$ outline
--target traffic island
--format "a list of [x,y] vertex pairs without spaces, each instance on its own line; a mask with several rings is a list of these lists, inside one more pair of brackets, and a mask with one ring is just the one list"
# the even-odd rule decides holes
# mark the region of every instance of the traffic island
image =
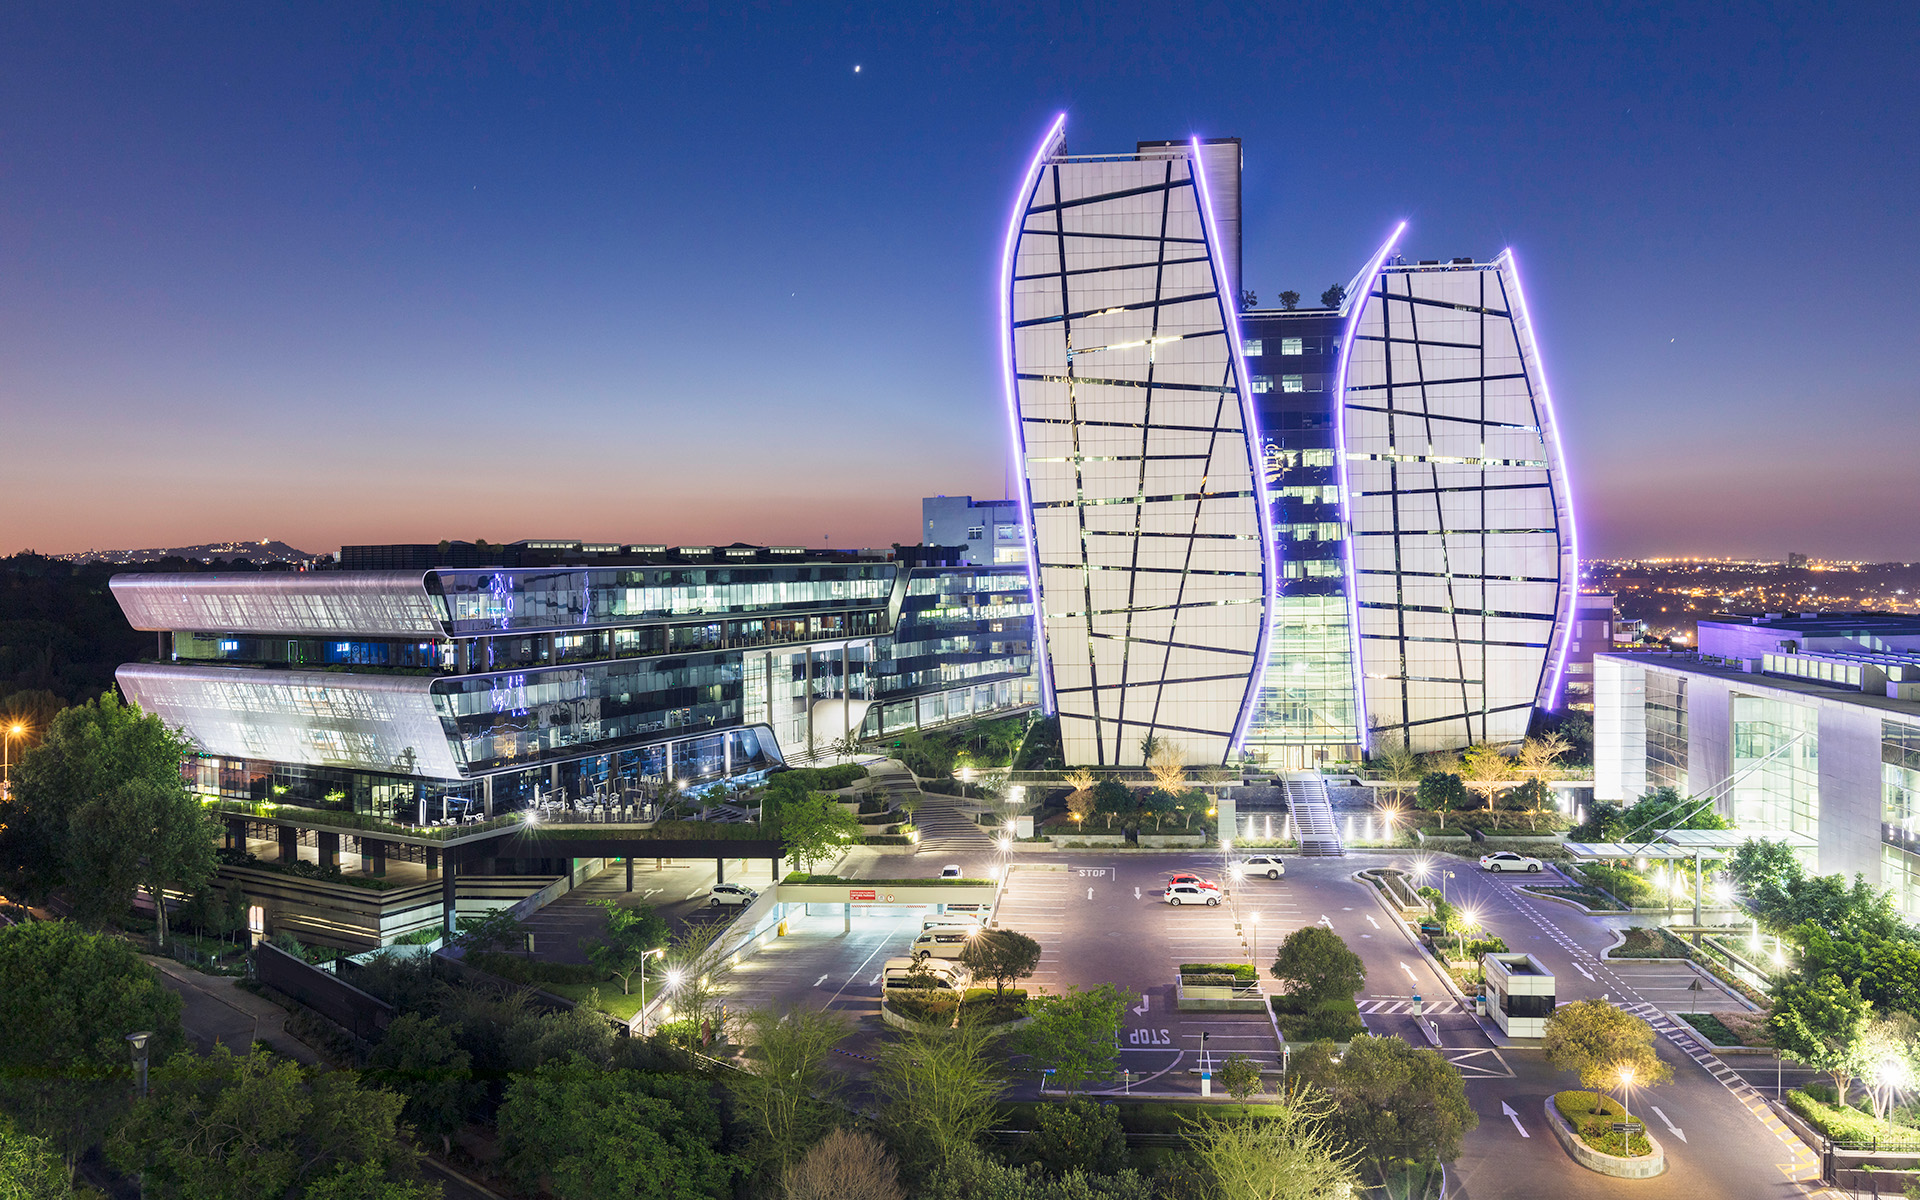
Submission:
[[[1559,1093],[1546,1099],[1544,1109],[1548,1126],[1572,1159],[1585,1168],[1610,1177],[1633,1179],[1650,1178],[1662,1174],[1666,1168],[1663,1148],[1655,1138],[1639,1129],[1632,1131],[1635,1139],[1644,1139],[1648,1147],[1648,1153],[1629,1156],[1615,1155],[1596,1148],[1589,1143],[1560,1110],[1557,1101],[1562,1097],[1570,1097],[1575,1104],[1590,1104],[1595,1093],[1576,1091]],[[1611,1130],[1624,1115],[1616,1103],[1603,1099],[1604,1114],[1595,1114],[1591,1119],[1603,1133]]]

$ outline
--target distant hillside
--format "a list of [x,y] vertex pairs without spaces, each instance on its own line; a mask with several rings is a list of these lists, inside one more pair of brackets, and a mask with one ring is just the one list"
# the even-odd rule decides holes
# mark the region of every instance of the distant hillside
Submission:
[[126,565],[152,563],[175,558],[192,562],[207,563],[245,559],[257,563],[281,562],[303,564],[321,557],[295,548],[276,540],[212,543],[192,546],[118,550],[97,550],[48,556],[80,565],[99,563]]

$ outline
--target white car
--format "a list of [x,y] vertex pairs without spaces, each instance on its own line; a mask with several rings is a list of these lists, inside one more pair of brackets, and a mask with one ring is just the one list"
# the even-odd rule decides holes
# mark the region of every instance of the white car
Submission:
[[1190,883],[1170,884],[1165,890],[1164,897],[1166,904],[1178,906],[1184,903],[1203,903],[1209,906],[1217,906],[1220,902],[1220,895],[1218,891],[1205,889]]
[[1482,856],[1480,862],[1483,870],[1499,872],[1518,871],[1530,873],[1539,873],[1544,869],[1540,859],[1521,855],[1510,851],[1501,851]]
[[718,884],[710,891],[709,902],[710,907],[732,906],[743,907],[753,902],[758,893],[752,889],[736,884]]
[[1280,855],[1255,855],[1239,862],[1238,867],[1244,875],[1262,875],[1271,880],[1276,880],[1282,877],[1286,871]]

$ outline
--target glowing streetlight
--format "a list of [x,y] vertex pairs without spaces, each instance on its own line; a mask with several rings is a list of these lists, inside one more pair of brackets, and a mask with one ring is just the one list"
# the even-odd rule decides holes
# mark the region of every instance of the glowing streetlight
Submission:
[[14,739],[25,735],[27,728],[23,722],[14,721],[4,729],[4,739],[0,739],[0,797],[10,796],[10,772],[11,744]]
[[1618,1078],[1622,1091],[1625,1122],[1629,1127],[1624,1136],[1625,1147],[1630,1157],[1632,1150],[1631,1140],[1632,1134],[1631,1126],[1632,1122],[1630,1106],[1631,1093],[1630,1089],[1634,1081],[1634,1069],[1629,1065],[1624,1065],[1619,1069]]
[[1004,853],[1010,851],[1012,844],[1012,838],[1003,836],[998,841],[1000,850]]
[[641,1034],[645,1036],[646,1006],[646,959],[654,957],[663,957],[666,952],[664,948],[656,948],[642,953],[640,972],[641,993],[640,1006]]
[[1250,912],[1250,965],[1258,966],[1258,940],[1259,912]]

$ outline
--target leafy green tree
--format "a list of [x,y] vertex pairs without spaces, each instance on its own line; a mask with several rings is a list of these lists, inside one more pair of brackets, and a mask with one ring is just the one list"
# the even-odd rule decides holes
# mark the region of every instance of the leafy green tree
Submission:
[[1493,796],[1504,785],[1516,776],[1516,765],[1501,748],[1488,743],[1477,743],[1468,747],[1462,754],[1463,782],[1481,794],[1484,807],[1493,809]]
[[786,1172],[783,1180],[785,1200],[904,1200],[906,1194],[899,1184],[897,1164],[871,1134],[836,1128],[808,1151],[805,1157]]
[[341,1163],[330,1173],[318,1177],[308,1184],[302,1193],[302,1200],[440,1200],[444,1193],[438,1184],[423,1181],[389,1178],[376,1163],[362,1161],[358,1163]]
[[127,1033],[152,1031],[149,1053],[161,1060],[183,1045],[179,999],[123,941],[87,932],[69,922],[53,921],[0,927],[0,1072],[0,1101],[34,1134],[51,1138],[65,1157],[75,1159],[118,1118],[128,1099],[132,1062]]
[[19,1130],[4,1115],[0,1115],[0,1200],[70,1200],[75,1195],[70,1170],[66,1161],[50,1141]]
[[1301,296],[1297,291],[1291,290],[1286,290],[1279,293],[1279,300],[1285,310],[1292,310],[1298,307]]
[[1599,1090],[1616,1086],[1623,1072],[1630,1072],[1635,1087],[1653,1086],[1671,1079],[1671,1067],[1657,1056],[1653,1048],[1654,1032],[1649,1023],[1604,1001],[1590,1000],[1562,1004],[1546,1022],[1542,1047],[1549,1063],[1558,1070],[1576,1072],[1582,1086],[1595,1092],[1594,1113],[1601,1112]]
[[1810,979],[1829,974],[1856,983],[1861,994],[1878,1011],[1920,1015],[1920,944],[1867,935],[1833,936],[1810,920],[1791,929],[1787,938],[1796,946],[1800,975]]
[[525,927],[513,913],[511,908],[498,908],[479,915],[458,918],[458,931],[453,940],[456,945],[470,953],[483,953],[491,950],[517,948],[524,945]]
[[1189,1119],[1187,1130],[1191,1151],[1211,1177],[1218,1200],[1318,1200],[1351,1194],[1356,1181],[1354,1153],[1340,1145],[1328,1122],[1333,1106],[1323,1097],[1295,1094],[1262,1111],[1262,1117],[1224,1120]]
[[177,772],[169,779],[130,778],[103,794],[81,803],[72,814],[67,838],[68,876],[77,911],[101,917],[116,915],[136,887],[145,892],[155,913],[157,943],[164,948],[168,934],[167,888],[192,891],[206,887],[217,867],[214,847],[218,828],[197,799],[188,793]]
[[1459,775],[1450,772],[1430,771],[1422,776],[1416,789],[1413,803],[1418,809],[1435,813],[1439,818],[1439,826],[1444,829],[1445,814],[1450,811],[1461,811],[1470,805],[1470,797]]
[[[60,711],[42,740],[13,765],[11,798],[0,806],[0,865],[4,865],[10,889],[34,899],[70,882],[68,842],[72,817],[81,807],[130,782],[177,783],[188,742],[156,718],[148,718],[107,691],[96,700]],[[75,900],[93,902],[92,898],[76,894]]]
[[1245,1055],[1235,1052],[1228,1057],[1219,1073],[1222,1085],[1235,1101],[1244,1101],[1253,1095],[1263,1091],[1263,1083],[1259,1065],[1256,1061]]
[[1031,976],[1036,969],[1042,952],[1040,944],[1028,935],[1007,928],[980,931],[962,948],[958,961],[977,978],[992,981],[996,988],[996,998],[1002,996],[1008,983]]
[[474,1079],[471,1055],[457,1045],[453,1030],[438,1019],[416,1013],[406,1013],[396,1018],[370,1053],[365,1078],[369,1084],[394,1091],[404,1097],[403,1121],[421,1135],[440,1138],[444,1153],[450,1153],[451,1136],[465,1124],[468,1111],[482,1099],[485,1089]]
[[670,939],[670,930],[665,920],[648,905],[622,906],[618,900],[608,899],[594,902],[607,910],[607,925],[599,939],[587,947],[587,957],[593,965],[621,979],[624,994],[632,994],[631,982],[634,975],[641,972],[653,951],[665,947]]
[[1713,803],[1680,793],[1677,788],[1666,786],[1646,792],[1621,814],[1624,835],[1638,841],[1651,839],[1656,831],[1666,829],[1727,829],[1731,826],[1717,811]]
[[1417,757],[1402,739],[1393,739],[1383,733],[1377,735],[1379,740],[1368,760],[1395,801],[1401,800],[1407,791],[1414,786],[1421,777],[1421,769]]
[[1346,293],[1344,285],[1336,283],[1323,292],[1321,296],[1322,307],[1329,309],[1338,309],[1345,300]]
[[1125,1166],[1127,1149],[1125,1135],[1118,1116],[1112,1107],[1084,1099],[1075,1099],[1059,1104],[1043,1105],[1034,1111],[1035,1128],[1025,1143],[1024,1152],[1044,1170],[1057,1175],[1075,1168],[1098,1174],[1111,1174]]
[[1363,1035],[1355,1038],[1336,1063],[1329,1054],[1302,1062],[1302,1077],[1320,1088],[1335,1106],[1329,1121],[1358,1153],[1374,1164],[1384,1183],[1398,1161],[1420,1164],[1450,1161],[1459,1155],[1465,1134],[1477,1126],[1478,1119],[1466,1097],[1461,1073],[1436,1051],[1394,1038]]
[[967,1147],[952,1161],[934,1171],[918,1194],[948,1200],[1156,1200],[1153,1183],[1130,1168],[1108,1176],[1092,1175],[1075,1168],[1051,1179],[1033,1165],[1021,1167],[1008,1166],[974,1147]]
[[1837,974],[1827,973],[1814,978],[1794,977],[1777,986],[1767,1025],[1773,1043],[1781,1052],[1829,1075],[1843,1103],[1857,1065],[1856,1049],[1868,1027],[1872,1005],[1862,997],[1858,980],[1843,982]]
[[693,1200],[730,1197],[745,1164],[718,1149],[722,1132],[719,1111],[706,1083],[694,1077],[604,1069],[579,1059],[551,1063],[512,1079],[500,1109],[498,1127],[510,1177],[528,1191],[539,1184],[560,1200]]
[[230,880],[223,886],[216,886],[214,880],[194,891],[179,913],[181,923],[209,937],[226,937],[245,928],[247,901],[238,880]]
[[736,1105],[753,1135],[755,1157],[770,1168],[776,1180],[833,1126],[835,1114],[830,1103],[845,1077],[830,1064],[831,1050],[851,1033],[851,1024],[841,1014],[802,1006],[782,1012],[765,1008],[751,1013],[745,1021],[753,1041],[753,1070],[731,1081]]
[[1587,806],[1587,821],[1573,827],[1568,836],[1569,840],[1588,842],[1600,842],[1617,841],[1626,834],[1627,829],[1622,816],[1624,810],[1620,804],[1607,800],[1596,800]]
[[205,1058],[182,1052],[152,1071],[149,1095],[135,1103],[130,1121],[109,1141],[109,1154],[123,1170],[144,1172],[148,1196],[186,1200],[277,1200],[288,1192],[347,1167],[384,1181],[410,1180],[417,1170],[418,1152],[401,1137],[397,1121],[404,1101],[390,1092],[365,1088],[353,1071],[310,1072],[261,1048],[242,1058],[219,1045]]
[[1282,940],[1268,973],[1286,986],[1288,995],[1303,1009],[1332,1000],[1350,1001],[1365,985],[1366,974],[1364,963],[1337,934],[1324,926],[1312,925],[1295,930]]
[[1736,884],[1764,911],[1782,906],[1806,873],[1794,849],[1782,840],[1749,839],[1736,849],[1728,861],[1728,869]]
[[1111,829],[1115,819],[1129,817],[1137,811],[1138,800],[1133,790],[1117,780],[1106,778],[1095,785],[1093,791],[1094,811],[1106,818],[1106,828]]
[[1007,1086],[999,1050],[1002,1033],[993,1027],[964,1022],[953,1030],[916,1030],[903,1032],[878,1049],[874,1086],[883,1100],[880,1119],[889,1139],[902,1160],[918,1168],[950,1164],[963,1149],[975,1146],[996,1121],[997,1105]]
[[1071,986],[1063,993],[1028,999],[1031,1023],[1015,1033],[1015,1049],[1030,1056],[1036,1068],[1052,1067],[1054,1081],[1069,1093],[1086,1082],[1111,1080],[1118,1074],[1118,1036],[1126,1011],[1135,997],[1108,982],[1085,990]]
[[798,871],[809,872],[814,865],[837,858],[861,833],[857,818],[828,793],[816,791],[772,806],[772,824],[775,835],[784,845],[785,854],[793,860]]

